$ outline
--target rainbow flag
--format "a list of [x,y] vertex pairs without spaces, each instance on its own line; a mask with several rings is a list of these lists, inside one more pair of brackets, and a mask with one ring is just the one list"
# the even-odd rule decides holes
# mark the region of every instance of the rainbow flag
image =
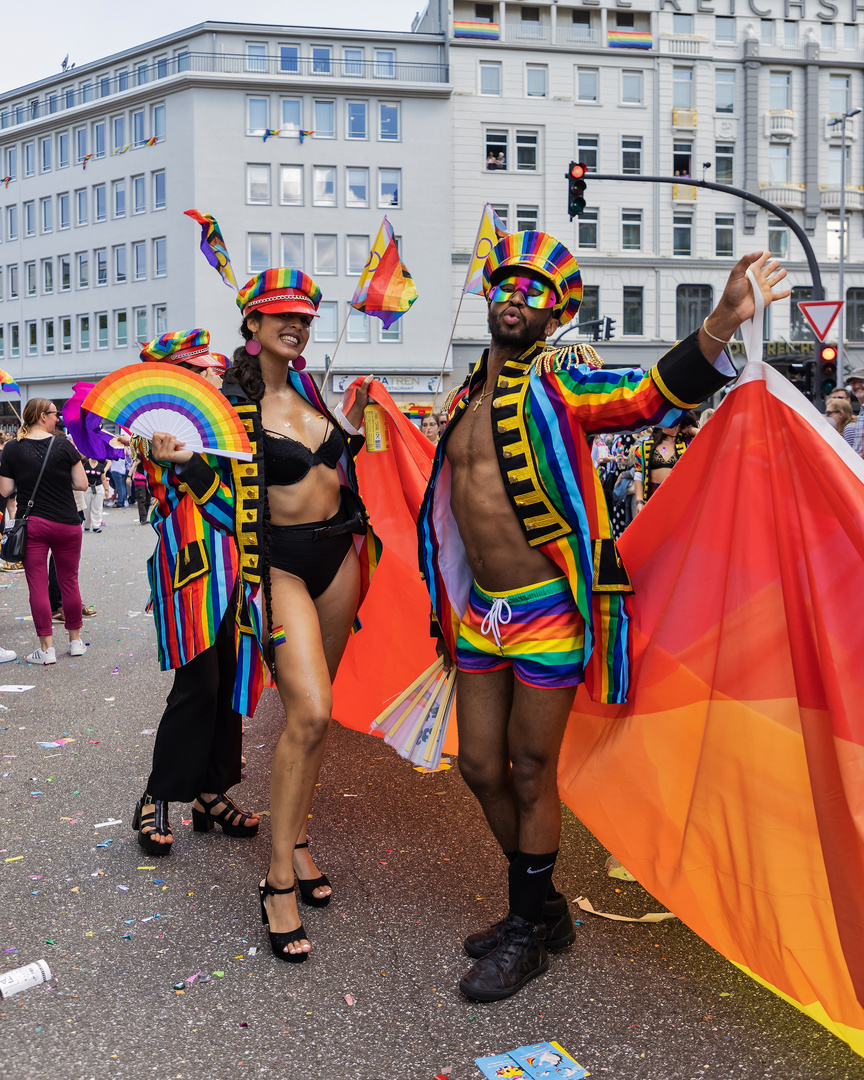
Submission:
[[87,170],[86,169],[87,164],[89,160],[93,157],[92,153],[89,154],[85,155],[81,162],[83,169]]
[[501,238],[508,235],[506,228],[490,203],[486,203],[484,207],[463,289],[463,293],[483,295],[482,271],[489,254]]
[[499,40],[499,23],[467,21],[454,21],[454,38],[470,38],[482,40]]
[[0,182],[3,182],[5,188],[8,188],[9,184],[12,179],[12,175],[8,175],[0,179]]
[[21,397],[21,393],[20,388],[17,383],[9,373],[0,368],[0,385],[3,391]]
[[353,308],[380,319],[386,329],[402,316],[417,299],[417,292],[410,274],[400,259],[390,223],[385,216],[351,302]]
[[147,142],[144,144],[147,146],[151,146],[155,145],[158,141],[158,137],[156,135],[145,141]]
[[272,628],[270,638],[274,648],[285,643],[286,641],[286,636],[284,626],[280,624]]
[[607,42],[609,48],[628,48],[651,49],[653,42],[651,31],[617,30],[610,29],[607,33]]
[[113,151],[113,155],[119,155],[127,152],[131,144],[126,144],[121,147],[115,147]]
[[193,208],[184,212],[186,216],[190,216],[202,226],[201,245],[201,250],[207,260],[220,274],[227,285],[237,292],[238,288],[224,240],[217,222],[211,215],[204,215]]
[[269,137],[277,136],[281,133],[281,129],[269,129],[269,128],[265,130],[263,137],[263,143],[267,141]]
[[299,141],[302,146],[305,137],[314,135],[316,131],[312,130],[304,130],[300,129],[298,133]]

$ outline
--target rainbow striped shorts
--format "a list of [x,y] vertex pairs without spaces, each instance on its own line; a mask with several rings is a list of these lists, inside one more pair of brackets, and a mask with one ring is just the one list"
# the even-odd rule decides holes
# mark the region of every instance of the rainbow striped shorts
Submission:
[[584,647],[584,624],[565,577],[521,589],[492,593],[484,591],[474,581],[469,598],[469,606],[462,619],[457,640],[456,662],[458,670],[468,673],[488,673],[512,666],[516,679],[529,686],[539,688],[574,687],[583,681]]

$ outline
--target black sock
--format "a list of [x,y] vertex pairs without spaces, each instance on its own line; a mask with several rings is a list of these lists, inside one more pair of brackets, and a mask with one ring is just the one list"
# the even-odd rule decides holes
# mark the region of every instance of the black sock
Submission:
[[543,922],[543,906],[548,894],[557,855],[557,851],[546,854],[536,854],[519,851],[509,868],[509,900],[510,912],[534,924]]
[[554,883],[550,880],[547,895],[545,899],[547,903],[560,899],[562,895],[555,887]]

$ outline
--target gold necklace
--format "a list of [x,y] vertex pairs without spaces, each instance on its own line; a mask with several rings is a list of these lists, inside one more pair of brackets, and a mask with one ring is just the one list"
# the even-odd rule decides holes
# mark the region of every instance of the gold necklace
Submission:
[[474,405],[473,411],[476,412],[489,392],[488,387],[488,379],[484,384],[483,391],[481,395]]

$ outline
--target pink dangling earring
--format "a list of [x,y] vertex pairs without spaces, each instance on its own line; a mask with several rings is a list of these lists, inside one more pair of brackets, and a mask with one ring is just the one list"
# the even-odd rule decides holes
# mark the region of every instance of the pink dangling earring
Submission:
[[257,356],[261,351],[261,347],[260,343],[257,339],[251,338],[245,345],[245,351],[252,356]]
[[304,357],[300,356],[292,361],[293,368],[298,371],[302,371],[307,367],[307,363]]

